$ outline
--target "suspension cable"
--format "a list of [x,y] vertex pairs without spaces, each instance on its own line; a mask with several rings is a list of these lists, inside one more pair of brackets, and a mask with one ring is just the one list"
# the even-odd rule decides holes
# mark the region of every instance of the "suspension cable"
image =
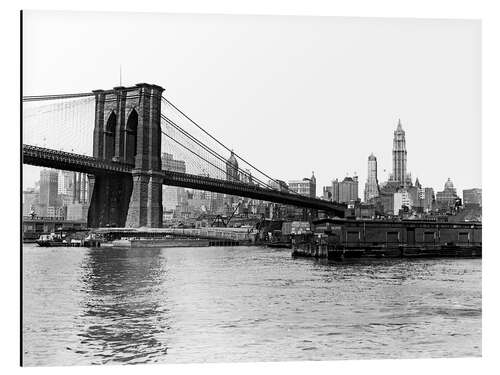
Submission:
[[194,151],[172,137],[162,130],[161,131],[164,135],[172,140],[185,149],[192,153],[199,158],[203,160],[217,169],[225,174],[226,174],[226,171],[212,163]]
[[[162,95],[162,99],[176,110],[188,120],[197,127],[203,132],[225,149],[230,152],[233,152],[233,154],[245,163],[278,185],[279,188],[282,185],[275,179],[271,177],[247,161],[239,155],[235,153],[209,133],[196,122],[187,115],[170,101],[163,96]],[[290,192],[299,195],[301,195],[288,187],[285,189]]]
[[[181,127],[164,115],[162,113],[162,119],[163,119],[179,131],[184,135],[197,144],[207,151],[213,156],[224,163],[227,162],[225,158],[207,145],[200,141],[183,129]],[[257,176],[253,176],[249,173],[245,171],[239,172],[243,174],[250,178],[254,179],[262,185],[268,188],[273,189],[273,187],[267,183],[261,180]]]
[[95,94],[91,92],[89,93],[80,93],[68,94],[50,95],[28,96],[23,96],[22,101],[25,102],[35,101],[52,100],[62,99],[75,98],[91,96],[92,96],[96,95]]

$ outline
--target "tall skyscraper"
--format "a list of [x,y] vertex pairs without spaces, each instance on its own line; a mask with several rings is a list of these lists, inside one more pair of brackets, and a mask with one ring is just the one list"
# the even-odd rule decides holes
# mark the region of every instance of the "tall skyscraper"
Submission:
[[418,177],[417,177],[415,182],[415,186],[417,189],[417,195],[418,199],[423,200],[425,197],[425,191],[420,182],[419,181]]
[[367,180],[365,186],[364,197],[364,201],[367,202],[371,199],[379,196],[379,188],[377,174],[377,160],[373,153],[368,157],[368,175]]
[[230,181],[239,181],[238,164],[238,162],[233,152],[232,150],[229,158],[226,162],[226,179]]
[[331,201],[335,202],[340,203],[339,191],[339,187],[340,181],[339,183],[338,179],[334,179],[336,180],[332,180],[331,199]]
[[[167,186],[163,185],[162,190],[162,202],[164,211],[171,211],[175,210],[180,203],[185,194],[185,189],[180,187],[171,186]],[[162,153],[161,159],[162,165],[162,170],[172,171],[180,173],[186,173],[186,164],[184,160],[174,159],[173,154],[166,153]]]
[[[239,174],[239,169],[238,162],[232,150],[230,156],[226,162],[226,180],[231,181],[240,181]],[[224,208],[225,214],[230,215],[234,211],[235,205],[239,202],[240,198],[236,196],[229,195],[225,194],[224,197]]]
[[404,187],[412,186],[411,177],[406,171],[407,165],[407,152],[406,147],[405,132],[402,127],[400,119],[398,121],[397,129],[394,131],[393,146],[393,169],[389,181],[392,185],[396,185]]
[[353,177],[345,177],[343,181],[339,185],[339,203],[349,203],[353,201],[358,201],[358,176]]
[[358,176],[350,177],[346,176],[343,181],[338,182],[338,179],[332,181],[332,187],[331,191],[332,195],[332,201],[340,203],[348,203],[358,200]]
[[56,207],[60,206],[58,198],[58,172],[55,170],[49,170],[45,169],[40,172],[40,187],[39,194],[40,216],[47,216],[50,207]]
[[59,171],[58,184],[58,193],[61,195],[71,195],[73,192],[73,175],[77,172],[74,172],[61,170]]

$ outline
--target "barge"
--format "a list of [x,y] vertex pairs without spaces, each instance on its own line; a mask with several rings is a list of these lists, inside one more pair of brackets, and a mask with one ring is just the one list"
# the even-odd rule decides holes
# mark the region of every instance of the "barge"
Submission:
[[314,222],[311,231],[300,235],[292,235],[292,256],[301,256],[342,260],[346,258],[383,258],[456,257],[482,257],[482,224],[478,222],[443,222],[419,220],[360,220],[338,219],[322,219]]

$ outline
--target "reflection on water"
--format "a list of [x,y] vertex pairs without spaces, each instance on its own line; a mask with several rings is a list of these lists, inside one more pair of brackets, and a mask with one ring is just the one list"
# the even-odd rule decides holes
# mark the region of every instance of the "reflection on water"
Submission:
[[125,251],[113,249],[105,251],[93,249],[88,251],[88,256],[83,266],[82,291],[85,295],[81,321],[82,333],[79,333],[80,343],[73,351],[81,355],[90,354],[96,357],[96,363],[106,363],[110,360],[124,362],[137,363],[154,361],[167,351],[167,345],[158,337],[168,331],[168,307],[163,303],[165,296],[161,286],[165,263],[161,261],[160,250],[146,249]]
[[23,336],[25,365],[55,365],[125,363],[292,360],[481,356],[481,259],[456,259],[355,261],[336,263],[291,258],[289,251],[250,247],[220,248],[130,249],[41,248],[24,245],[24,277]]

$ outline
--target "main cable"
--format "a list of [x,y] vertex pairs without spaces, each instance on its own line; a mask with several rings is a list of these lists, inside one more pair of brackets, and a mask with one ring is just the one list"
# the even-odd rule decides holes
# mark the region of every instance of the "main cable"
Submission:
[[[174,122],[164,115],[162,113],[162,119],[163,119],[179,131],[184,135],[215,157],[220,161],[226,164],[227,160],[224,157],[199,140],[197,139]],[[245,171],[239,171],[249,179],[253,179],[269,189],[273,189],[273,187],[265,182]]]
[[203,160],[214,167],[219,170],[224,174],[226,174],[226,171],[212,163],[203,157],[180,142],[167,134],[167,133],[162,130],[161,131],[165,136],[169,138],[175,142],[179,145],[187,150],[192,153],[199,158]]
[[81,97],[94,96],[95,94],[91,92],[89,93],[81,93],[52,95],[48,95],[28,96],[23,96],[22,101],[25,102],[35,101],[54,100],[62,99],[77,98]]
[[[239,155],[235,153],[209,133],[197,123],[171,102],[162,95],[162,99],[176,110],[188,120],[197,127],[204,133],[228,151],[233,153],[237,157],[249,166],[257,171],[274,182],[279,186],[281,186],[279,182],[275,179],[271,177],[247,161]],[[301,195],[296,192],[292,190],[291,191],[288,187],[285,189],[292,193],[299,195]]]

